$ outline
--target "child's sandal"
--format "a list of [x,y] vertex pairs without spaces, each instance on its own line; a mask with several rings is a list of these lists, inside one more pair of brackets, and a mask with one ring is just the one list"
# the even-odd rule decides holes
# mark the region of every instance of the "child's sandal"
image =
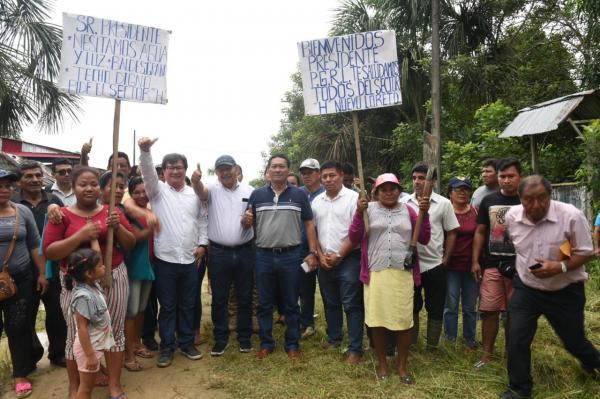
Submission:
[[25,398],[31,395],[32,393],[32,386],[31,382],[22,382],[20,383],[16,383],[15,386],[15,392],[16,396],[18,399]]

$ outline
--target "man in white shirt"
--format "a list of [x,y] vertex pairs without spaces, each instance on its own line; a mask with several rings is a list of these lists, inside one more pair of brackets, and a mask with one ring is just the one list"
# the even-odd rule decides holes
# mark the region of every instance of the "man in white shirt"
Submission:
[[197,291],[198,279],[198,268],[205,254],[207,243],[207,217],[205,207],[192,188],[185,184],[185,176],[187,168],[187,160],[183,154],[168,154],[163,158],[162,165],[164,170],[165,182],[159,180],[151,156],[150,149],[157,139],[151,139],[144,137],[138,141],[140,151],[140,164],[147,194],[154,212],[161,222],[161,230],[154,237],[154,246],[157,295],[160,303],[159,322],[159,332],[161,340],[161,349],[157,365],[164,368],[171,364],[176,346],[175,332],[177,331],[177,343],[183,355],[193,360],[201,359],[202,355],[194,345],[194,318],[195,296],[190,294]]
[[[431,226],[431,239],[426,247],[418,243],[418,249],[422,282],[420,287],[415,287],[414,304],[414,311],[413,343],[417,342],[419,331],[419,313],[423,306],[422,290],[426,291],[424,303],[427,313],[427,347],[431,349],[438,346],[443,323],[443,312],[446,294],[446,271],[445,266],[453,250],[456,237],[456,230],[460,226],[453,209],[452,205],[449,200],[436,193],[432,192],[430,199],[429,219]],[[420,161],[412,167],[412,177],[414,193],[400,201],[411,206],[418,212],[418,198],[421,197],[426,180],[428,165]],[[434,171],[433,182],[434,187],[437,179],[436,171]]]
[[340,163],[333,161],[327,161],[321,167],[321,180],[325,188],[325,192],[317,196],[311,203],[318,239],[318,251],[320,267],[318,271],[319,285],[325,309],[328,341],[330,346],[337,347],[341,344],[344,312],[347,318],[348,330],[348,353],[346,361],[350,364],[358,364],[363,353],[362,346],[364,319],[363,290],[362,284],[359,279],[360,269],[360,250],[353,248],[348,238],[348,230],[357,206],[358,193],[343,186],[344,174]]
[[199,167],[194,172],[191,178],[194,189],[202,201],[208,201],[208,236],[210,244],[210,263],[208,269],[212,292],[212,303],[211,311],[215,343],[211,351],[211,356],[222,356],[228,346],[229,332],[228,309],[229,291],[232,283],[235,289],[237,308],[237,335],[240,353],[251,352],[252,316],[252,294],[254,278],[254,250],[252,241],[254,234],[251,226],[243,226],[242,222],[253,188],[246,184],[238,182],[234,159],[228,155],[218,157],[215,163],[215,171],[219,182],[205,186],[201,181],[202,173]]

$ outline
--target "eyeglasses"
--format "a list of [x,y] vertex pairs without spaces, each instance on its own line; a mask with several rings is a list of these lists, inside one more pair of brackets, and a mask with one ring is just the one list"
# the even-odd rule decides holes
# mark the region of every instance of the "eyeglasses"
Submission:
[[167,166],[165,169],[169,171],[180,171],[185,170],[185,167],[181,166]]
[[72,173],[72,169],[63,169],[56,172],[58,175],[63,176],[70,175]]

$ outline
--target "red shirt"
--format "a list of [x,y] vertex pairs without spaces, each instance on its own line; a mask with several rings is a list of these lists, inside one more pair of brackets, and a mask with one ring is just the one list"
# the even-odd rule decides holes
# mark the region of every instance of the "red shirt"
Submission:
[[[77,215],[64,206],[61,210],[64,215],[62,223],[57,225],[50,223],[47,224],[43,242],[43,250],[45,255],[48,246],[52,243],[72,236],[80,229],[85,226],[88,218]],[[109,206],[104,204],[102,210],[91,218],[91,222],[100,222],[100,231],[99,242],[101,250],[104,254],[105,250],[106,240],[108,229],[106,222]],[[115,237],[113,248],[112,259],[112,268],[117,267],[123,262],[124,258],[123,252],[117,244],[117,241]],[[133,229],[121,211],[117,208],[114,209],[119,213],[121,228],[126,228],[129,232]],[[63,259],[60,264],[61,268],[65,268],[65,260]],[[86,243],[79,248],[89,248],[89,243]]]
[[473,237],[477,226],[477,212],[473,206],[471,206],[469,211],[463,214],[455,213],[460,226],[457,230],[457,236],[453,252],[446,269],[454,271],[468,272],[471,270]]

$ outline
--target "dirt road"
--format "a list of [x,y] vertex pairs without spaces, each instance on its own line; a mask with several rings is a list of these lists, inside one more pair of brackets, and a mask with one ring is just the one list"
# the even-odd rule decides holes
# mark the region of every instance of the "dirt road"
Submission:
[[[206,344],[199,346],[204,355],[203,359],[193,362],[177,352],[171,366],[163,369],[156,367],[156,359],[138,359],[144,367],[144,371],[136,372],[129,372],[123,368],[122,382],[129,399],[166,399],[173,398],[206,399],[222,399],[228,397],[222,389],[223,382],[212,366],[215,361],[209,356],[210,347]],[[33,394],[29,398],[38,399],[62,399],[67,398],[67,375],[65,369],[51,366],[45,357],[38,365],[38,370],[30,375],[34,388]],[[207,292],[206,278],[203,287],[203,328],[210,320],[210,296]],[[108,398],[107,388],[95,388],[93,398]],[[14,390],[4,386],[2,399],[11,399],[15,397]],[[41,333],[40,338],[45,341],[45,334]]]

